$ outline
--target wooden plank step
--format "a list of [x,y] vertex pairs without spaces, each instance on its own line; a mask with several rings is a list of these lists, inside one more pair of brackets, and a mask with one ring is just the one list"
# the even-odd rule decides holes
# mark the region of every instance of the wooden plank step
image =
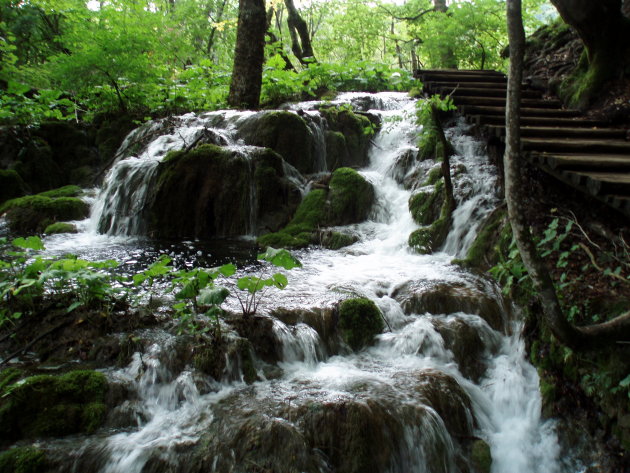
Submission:
[[624,154],[586,154],[582,153],[568,154],[562,154],[542,153],[532,152],[531,157],[534,163],[546,166],[555,171],[570,170],[615,171],[630,171],[630,155]]
[[[529,117],[525,116],[520,118],[522,126],[558,126],[581,127],[589,127],[606,126],[606,123],[598,120],[584,119],[579,117],[571,118],[543,117]],[[479,126],[486,125],[505,125],[505,117],[502,115],[490,115],[478,114],[476,115],[469,115],[467,118],[468,121]]]
[[581,187],[585,187],[591,195],[600,196],[603,194],[614,194],[620,196],[630,196],[630,172],[619,172],[615,173],[607,172],[580,172],[566,171],[562,173],[571,179],[573,183]]
[[431,88],[431,89],[443,87],[450,87],[452,91],[452,89],[459,87],[468,87],[488,89],[500,89],[507,90],[507,85],[505,84],[493,82],[476,82],[472,83],[468,82],[462,82],[455,80],[448,81],[440,80],[436,80],[434,81],[423,81],[423,85],[425,88]]
[[443,81],[467,83],[474,83],[478,82],[483,83],[507,83],[507,78],[502,75],[472,74],[440,73],[424,73],[417,76],[422,82],[431,81]]
[[[465,105],[492,106],[504,107],[506,100],[504,97],[489,97],[467,96],[454,96],[453,100],[456,105]],[[522,107],[531,108],[559,109],[561,106],[561,101],[554,99],[550,100],[542,99],[534,99],[524,98],[521,102]]]
[[603,199],[607,204],[624,212],[630,215],[630,196],[608,195],[603,195]]
[[[448,87],[436,87],[437,92],[446,95],[451,94],[453,97],[460,96],[496,97],[501,97],[505,99],[506,95],[506,88],[483,88],[461,87],[456,88]],[[524,98],[542,98],[542,94],[540,91],[528,90],[523,90],[522,93]]]
[[[536,117],[559,118],[565,118],[576,117],[582,114],[577,110],[535,108],[521,107],[521,117]],[[484,106],[470,105],[466,105],[459,107],[462,113],[469,115],[479,114],[490,115],[498,115],[505,116],[505,107]]]
[[598,153],[614,154],[623,153],[630,153],[630,142],[624,140],[608,139],[589,139],[564,138],[524,138],[521,143],[524,151],[545,151],[551,154],[555,152]]
[[492,75],[501,76],[505,77],[505,74],[501,72],[493,70],[457,69],[422,69],[414,71],[414,77],[418,76],[422,74],[450,74],[473,75]]
[[[546,126],[521,126],[520,131],[522,137],[552,137],[567,138],[571,137],[584,138],[610,138],[625,139],[628,132],[622,129],[591,127],[568,127]],[[486,125],[486,128],[491,136],[505,137],[505,125]]]

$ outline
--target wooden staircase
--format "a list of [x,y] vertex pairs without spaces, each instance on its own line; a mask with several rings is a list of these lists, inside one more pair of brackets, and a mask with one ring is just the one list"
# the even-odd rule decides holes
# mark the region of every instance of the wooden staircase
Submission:
[[[556,178],[590,195],[630,216],[630,131],[626,129],[610,128],[603,122],[585,118],[579,111],[564,109],[558,100],[544,97],[542,92],[524,85],[522,90],[521,129],[523,157]],[[500,160],[503,154],[505,133],[505,105],[507,86],[507,79],[504,74],[494,71],[462,70],[418,70],[414,76],[422,81],[424,92],[431,95],[451,96],[455,105],[471,124],[475,125],[479,133],[488,139],[488,146],[497,148],[493,154]]]

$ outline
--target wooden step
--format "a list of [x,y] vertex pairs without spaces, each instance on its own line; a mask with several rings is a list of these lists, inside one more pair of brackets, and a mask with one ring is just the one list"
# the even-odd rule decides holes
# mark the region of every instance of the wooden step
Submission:
[[507,83],[507,79],[504,75],[484,74],[468,74],[446,73],[422,73],[416,77],[423,82],[430,81],[442,81],[468,83]]
[[[568,118],[580,116],[580,112],[576,110],[558,109],[553,108],[549,109],[539,108],[521,107],[521,117],[554,118]],[[465,105],[458,108],[463,114],[472,115],[477,114],[505,116],[505,107],[484,106],[472,105]]]
[[[456,105],[471,105],[497,107],[504,107],[506,100],[504,97],[489,97],[467,96],[454,96],[453,100]],[[551,100],[539,99],[534,99],[524,98],[521,102],[522,106],[528,108],[534,108],[557,109],[561,108],[561,102],[555,99]]]
[[[480,88],[460,87],[456,88],[444,87],[437,88],[437,92],[446,95],[452,95],[453,97],[460,96],[494,97],[501,97],[505,99],[506,95],[506,88]],[[523,90],[522,93],[524,98],[542,98],[542,94],[540,91],[528,90]]]
[[482,75],[505,76],[505,74],[498,71],[492,70],[484,70],[462,69],[422,69],[414,71],[414,78],[423,74],[447,74],[470,75]]
[[600,196],[604,194],[613,194],[619,196],[630,196],[630,172],[584,172],[564,171],[562,174],[573,182],[574,186],[585,187],[589,193],[595,196]]
[[[601,121],[581,118],[577,117],[573,118],[541,117],[526,117],[521,117],[521,122],[522,126],[558,126],[581,127],[591,127],[604,126],[607,124]],[[468,121],[479,126],[486,125],[505,125],[505,117],[501,115],[490,115],[479,114],[475,115],[469,115],[467,118]]]
[[564,154],[542,153],[532,152],[530,158],[533,163],[548,167],[554,171],[571,170],[614,171],[630,171],[630,155],[626,154],[586,154],[582,153]]
[[602,200],[603,200],[609,205],[620,210],[626,214],[630,214],[630,196],[608,195],[604,195]]
[[[591,127],[565,127],[543,126],[521,126],[520,131],[522,137],[544,137],[548,138],[552,137],[567,138],[572,137],[588,139],[591,138],[607,138],[626,139],[627,131],[622,129]],[[491,136],[505,137],[505,125],[486,125],[486,129]]]
[[570,152],[590,154],[591,153],[604,153],[609,154],[630,153],[630,142],[624,140],[608,139],[593,139],[589,140],[570,138],[525,138],[521,140],[524,151],[545,151],[551,154],[555,152]]
[[449,81],[439,80],[434,81],[423,81],[423,85],[425,89],[435,89],[443,87],[454,89],[458,87],[466,87],[488,89],[500,89],[507,90],[507,86],[508,85],[494,82],[476,82],[472,83],[468,82],[462,82],[455,80]]

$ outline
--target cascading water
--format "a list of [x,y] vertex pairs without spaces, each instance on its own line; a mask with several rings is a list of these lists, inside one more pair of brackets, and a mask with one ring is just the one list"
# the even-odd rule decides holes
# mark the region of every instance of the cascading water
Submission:
[[[234,360],[229,360],[221,383],[202,383],[192,369],[169,370],[170,340],[151,346],[145,355],[136,354],[129,368],[109,374],[137,393],[137,426],[108,436],[104,431],[97,440],[88,439],[75,455],[74,472],[86,464],[97,465],[94,471],[113,472],[189,471],[193,464],[196,471],[314,471],[354,471],[434,473],[467,472],[471,437],[480,437],[491,447],[493,473],[561,473],[558,443],[551,423],[541,420],[537,372],[526,360],[519,326],[494,285],[449,263],[452,258],[465,254],[480,223],[497,202],[495,173],[473,139],[464,135],[462,123],[446,131],[458,151],[450,166],[461,175],[453,180],[458,207],[453,216],[453,228],[441,252],[427,256],[411,253],[407,245],[408,235],[417,228],[407,208],[411,192],[398,182],[412,171],[401,168],[401,156],[415,153],[418,129],[413,120],[414,103],[403,94],[383,94],[346,94],[337,100],[379,115],[384,123],[370,150],[370,165],[359,172],[375,187],[377,200],[369,221],[342,229],[361,237],[357,243],[338,251],[311,249],[298,252],[304,268],[291,271],[287,289],[273,292],[262,301],[258,312],[275,314],[269,329],[278,347],[278,363],[256,361],[259,380],[249,386],[229,372]],[[335,318],[334,305],[351,295],[371,298],[382,312],[387,329],[372,346],[355,354],[338,340],[327,340],[326,322]],[[241,118],[209,113],[201,126],[191,117],[187,142],[202,128],[222,122],[223,131],[235,128]],[[463,300],[458,309],[441,312],[430,297]],[[173,130],[161,143],[159,155],[173,148],[182,131]],[[118,169],[111,171],[101,200],[112,194]],[[414,171],[428,171],[430,163],[414,162]],[[227,308],[238,313],[238,302],[228,298]],[[108,228],[132,225],[127,219]],[[294,107],[308,110],[314,104],[304,103]],[[304,184],[298,173],[293,178]]]

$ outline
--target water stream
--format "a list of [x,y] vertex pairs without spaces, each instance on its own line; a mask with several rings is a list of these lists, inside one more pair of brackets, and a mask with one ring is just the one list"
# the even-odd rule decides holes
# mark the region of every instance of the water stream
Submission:
[[[451,162],[457,203],[451,231],[442,251],[429,255],[413,254],[406,245],[409,234],[417,228],[406,206],[413,191],[400,184],[406,174],[426,172],[437,163],[417,161],[412,169],[400,167],[400,156],[415,151],[418,129],[413,121],[414,103],[402,94],[382,94],[345,94],[338,99],[380,116],[384,123],[370,150],[370,164],[359,172],[375,187],[377,200],[369,221],[342,229],[359,236],[359,242],[340,250],[308,249],[297,252],[304,267],[289,272],[289,287],[266,296],[258,312],[274,315],[271,331],[281,354],[276,367],[256,359],[259,380],[248,385],[229,359],[222,382],[210,382],[190,367],[172,369],[175,337],[163,335],[122,370],[111,370],[106,374],[135,392],[134,409],[137,418],[134,427],[104,431],[86,440],[73,456],[73,472],[85,471],[88,463],[94,471],[129,473],[175,471],[234,471],[361,471],[413,473],[470,472],[470,442],[479,437],[491,447],[493,473],[561,473],[560,451],[552,422],[541,419],[541,401],[536,370],[526,361],[520,323],[492,283],[449,262],[466,254],[482,221],[498,205],[496,173],[478,143],[465,133],[465,124],[459,121],[446,131],[457,151]],[[136,235],[142,232],[141,211],[152,170],[168,150],[182,148],[202,130],[212,129],[224,144],[236,145],[233,132],[247,115],[219,112],[200,116],[186,115],[136,157],[125,151],[110,172],[94,208],[91,227],[79,235],[49,238],[46,244],[52,253],[68,249],[94,257],[98,252],[124,260],[131,247],[141,254],[143,241],[94,233],[98,226],[103,233]],[[338,340],[327,340],[325,326],[339,300],[356,295],[371,298],[381,310],[388,327],[374,345],[355,354]],[[440,298],[443,291],[460,306],[441,313],[426,294]],[[316,116],[313,102],[294,106]],[[229,298],[225,307],[238,313],[237,300]],[[370,460],[370,466],[361,466],[361,455]],[[305,188],[306,180],[299,175],[293,177]],[[144,184],[131,186],[128,181],[139,179]],[[144,132],[157,130],[158,125],[149,125]],[[325,156],[319,156],[319,167],[325,166]],[[293,311],[297,318],[278,316]],[[132,136],[123,147],[138,139]]]

